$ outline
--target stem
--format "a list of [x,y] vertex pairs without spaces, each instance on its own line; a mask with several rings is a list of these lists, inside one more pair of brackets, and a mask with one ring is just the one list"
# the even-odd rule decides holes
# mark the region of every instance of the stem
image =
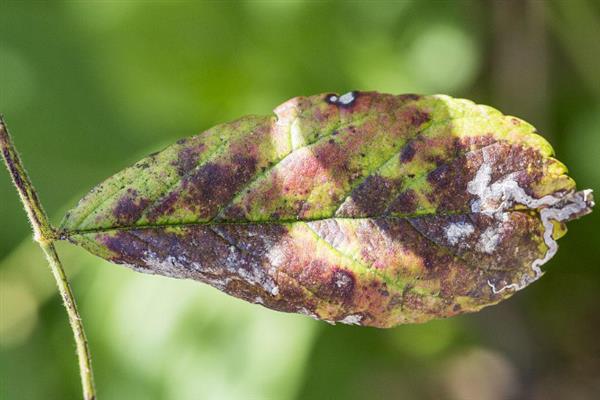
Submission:
[[86,400],[92,400],[96,399],[90,352],[82,323],[71,288],[53,243],[57,238],[55,230],[51,225],[42,207],[37,194],[24,168],[10,136],[2,116],[0,114],[0,146],[3,158],[31,223],[34,234],[34,238],[39,244],[47,259],[68,315],[72,331],[75,339],[84,398]]

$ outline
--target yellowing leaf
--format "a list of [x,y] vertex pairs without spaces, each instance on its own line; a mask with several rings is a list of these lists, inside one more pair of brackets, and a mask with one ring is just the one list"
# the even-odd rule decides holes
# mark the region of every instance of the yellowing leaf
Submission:
[[488,107],[444,96],[390,95],[371,92],[353,92],[342,95],[329,94],[294,98],[277,107],[273,116],[250,116],[215,127],[173,145],[116,174],[92,190],[63,220],[61,236],[104,258],[143,272],[203,281],[231,295],[281,311],[302,313],[328,321],[385,327],[474,311],[510,296],[543,275],[540,267],[557,252],[556,238],[564,234],[564,222],[589,213],[593,204],[590,190],[575,192],[575,182],[566,175],[566,167],[554,158],[551,146],[527,123]]

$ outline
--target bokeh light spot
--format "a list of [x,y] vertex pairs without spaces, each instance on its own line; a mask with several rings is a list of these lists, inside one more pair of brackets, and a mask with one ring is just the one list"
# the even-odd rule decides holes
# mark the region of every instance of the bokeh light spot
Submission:
[[417,36],[409,48],[407,55],[413,77],[427,87],[429,91],[438,93],[445,92],[449,93],[462,89],[474,79],[480,64],[477,48],[473,39],[462,30],[452,25],[439,25],[430,27]]

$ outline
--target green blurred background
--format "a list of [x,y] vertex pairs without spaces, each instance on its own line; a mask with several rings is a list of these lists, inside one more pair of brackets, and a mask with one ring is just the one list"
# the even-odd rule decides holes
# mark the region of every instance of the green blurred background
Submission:
[[[600,3],[592,0],[539,1],[355,2],[279,1],[245,2],[88,1],[18,2],[0,1],[0,105],[27,167],[54,222],[89,188],[149,152],[214,125],[250,113],[266,114],[291,96],[359,89],[398,93],[444,93],[488,104],[532,122],[551,142],[581,188],[600,188]],[[277,313],[229,297],[199,283],[142,275],[107,263],[67,244],[59,245],[88,331],[100,399],[591,399],[600,396],[600,280],[599,212],[572,224],[544,278],[510,300],[476,314],[387,330],[327,325],[302,316]],[[0,399],[79,399],[80,387],[73,342],[65,314],[40,251],[32,244],[29,227],[5,172],[0,175]]]

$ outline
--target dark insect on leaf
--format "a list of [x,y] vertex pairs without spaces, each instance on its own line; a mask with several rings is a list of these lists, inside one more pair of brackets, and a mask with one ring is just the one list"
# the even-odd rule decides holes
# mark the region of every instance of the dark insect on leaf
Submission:
[[61,236],[97,255],[137,271],[202,281],[231,295],[280,311],[302,313],[325,321],[385,327],[471,312],[501,301],[538,279],[543,273],[540,267],[557,252],[556,240],[566,232],[565,222],[589,213],[593,205],[591,190],[577,192],[565,166],[554,158],[551,146],[526,122],[473,102],[442,96],[392,95],[369,92],[352,92],[340,96],[332,94],[293,98],[276,108],[273,116],[248,116],[182,140],[111,177],[91,191],[62,221]]

